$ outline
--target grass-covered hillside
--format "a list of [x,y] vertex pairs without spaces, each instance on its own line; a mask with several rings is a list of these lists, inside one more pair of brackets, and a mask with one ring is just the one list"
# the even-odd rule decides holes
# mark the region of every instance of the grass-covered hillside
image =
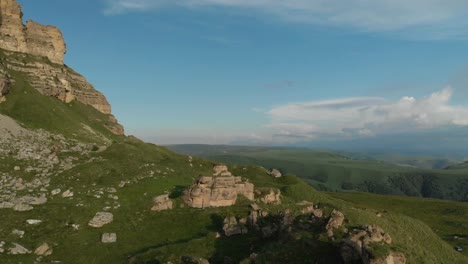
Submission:
[[[252,202],[240,197],[234,206],[216,208],[194,209],[184,204],[181,193],[200,176],[211,174],[213,162],[205,159],[180,155],[161,147],[145,143],[133,137],[115,136],[104,127],[106,117],[90,107],[77,103],[66,104],[36,92],[22,74],[9,70],[9,74],[16,80],[5,101],[0,104],[0,210],[1,217],[0,234],[0,263],[169,263],[181,263],[185,256],[208,259],[211,263],[249,263],[252,256],[256,256],[257,263],[342,263],[340,249],[349,232],[363,225],[378,225],[392,236],[392,244],[372,244],[369,250],[376,259],[394,251],[404,253],[408,263],[468,263],[468,258],[457,252],[431,228],[431,223],[402,212],[363,206],[359,203],[317,191],[303,180],[294,176],[274,178],[259,166],[229,165],[229,170],[235,175],[240,175],[255,185],[255,201],[266,213],[259,221],[259,225],[282,227],[270,237],[262,237],[263,231],[249,226],[248,233],[228,237],[223,234],[223,222],[226,217],[245,218],[251,211]],[[333,210],[340,210],[344,215],[344,222],[332,237],[326,236],[325,227]],[[167,193],[174,203],[173,209],[159,212],[151,211],[154,197]],[[259,199],[270,189],[281,190],[282,204],[265,204]],[[112,221],[100,227],[89,226],[89,222],[99,212],[112,213]],[[313,202],[324,213],[317,221],[299,205],[303,201]],[[101,243],[103,233],[116,233],[116,243]],[[47,243],[46,256],[39,256],[37,252]],[[452,228],[454,233],[463,234],[467,229]],[[339,159],[344,162],[347,158],[330,155],[329,159]]]
[[[378,210],[385,208],[386,212],[397,213],[406,215],[424,222],[436,233],[444,240],[454,246],[461,246],[468,249],[468,203],[464,202],[459,202],[430,199],[425,199],[409,197],[386,196],[367,193],[327,193],[332,197],[351,203],[358,208],[362,208]],[[468,257],[468,252],[463,253]]]
[[181,153],[203,157],[222,162],[250,165],[255,164],[262,166],[268,169],[275,168],[286,174],[298,175],[319,190],[344,191],[359,191],[383,194],[401,195],[436,198],[463,201],[468,201],[468,174],[466,170],[444,169],[431,170],[399,165],[367,159],[354,159],[338,154],[307,149],[257,147],[225,146],[192,145],[176,145],[168,147],[172,150]]

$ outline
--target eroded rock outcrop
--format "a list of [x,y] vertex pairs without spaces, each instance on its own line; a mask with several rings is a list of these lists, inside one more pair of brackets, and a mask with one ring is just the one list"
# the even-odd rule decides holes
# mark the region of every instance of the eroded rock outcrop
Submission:
[[281,191],[278,189],[270,189],[268,193],[261,198],[261,200],[263,203],[270,204],[281,204]]
[[9,76],[6,73],[6,72],[1,69],[0,70],[0,103],[4,101],[5,100],[5,96],[9,93],[11,84],[11,80]]
[[275,178],[279,178],[282,177],[282,173],[277,169],[272,169],[270,173],[269,174]]
[[33,253],[39,256],[48,256],[52,255],[53,251],[53,249],[46,243],[44,243],[38,247]]
[[[406,258],[404,254],[396,252],[392,252],[388,246],[392,243],[392,239],[390,235],[384,231],[381,227],[374,225],[369,225],[355,230],[344,240],[340,250],[340,253],[345,263],[355,263],[360,262],[366,264],[406,264]],[[387,248],[388,252],[385,256],[376,256],[373,251],[375,247]]]
[[213,176],[203,176],[198,179],[197,182],[184,192],[183,199],[185,203],[191,207],[198,208],[216,207],[231,206],[235,204],[239,194],[250,200],[254,200],[254,185],[247,181],[243,181],[242,177],[238,176],[215,176],[218,175],[230,175],[226,168],[219,169],[220,166],[213,166]]
[[0,3],[0,48],[10,51],[26,53],[38,56],[47,57],[52,63],[63,64],[64,56],[66,52],[66,46],[61,32],[58,28],[51,26],[45,26],[30,20],[24,26],[22,19],[22,13],[21,6],[14,0],[2,0]]
[[343,213],[339,211],[335,210],[333,210],[330,216],[330,218],[325,228],[329,237],[333,237],[334,235],[334,229],[341,227],[344,221],[345,217]]
[[9,90],[9,80],[2,77],[2,68],[14,70],[25,74],[30,85],[44,95],[55,97],[64,102],[69,103],[75,100],[93,107],[103,113],[109,115],[107,120],[102,120],[106,127],[115,134],[121,135],[125,133],[123,128],[111,114],[111,106],[103,94],[99,92],[82,76],[66,66],[63,62],[66,49],[62,34],[58,28],[51,26],[45,26],[30,20],[24,25],[22,19],[21,7],[16,0],[1,0],[0,5],[0,49],[4,50],[5,56],[0,65],[0,102],[4,100],[4,96]]
[[161,195],[153,198],[153,205],[151,209],[153,211],[158,211],[156,212],[167,210],[169,210],[173,208],[173,203],[168,194],[164,194],[166,195]]

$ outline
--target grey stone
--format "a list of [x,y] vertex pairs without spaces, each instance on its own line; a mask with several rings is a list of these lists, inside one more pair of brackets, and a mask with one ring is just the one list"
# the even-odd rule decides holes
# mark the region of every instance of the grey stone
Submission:
[[104,243],[113,243],[117,242],[117,237],[116,233],[104,233],[103,235],[102,233],[101,242]]

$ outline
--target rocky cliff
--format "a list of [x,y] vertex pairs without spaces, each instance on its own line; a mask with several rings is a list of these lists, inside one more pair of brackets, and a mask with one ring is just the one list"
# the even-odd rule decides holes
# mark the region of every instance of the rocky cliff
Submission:
[[[30,20],[25,25],[23,24],[21,6],[14,0],[0,0],[0,48],[2,51],[0,63],[2,68],[19,72],[25,75],[32,87],[36,89],[44,95],[55,97],[65,103],[69,103],[75,100],[93,107],[103,113],[109,115],[109,120],[114,124],[107,127],[114,133],[120,135],[124,133],[123,128],[111,114],[111,107],[105,96],[95,89],[85,78],[68,67],[63,63],[66,46],[61,31],[55,27],[42,25]],[[4,99],[1,94],[5,95],[7,86],[6,81],[1,85],[3,90],[0,95],[0,101]]]
[[38,56],[47,57],[52,63],[63,64],[64,56],[66,52],[66,46],[61,32],[58,28],[51,26],[47,26],[39,24],[33,21],[29,20],[26,25],[23,24],[21,6],[14,0],[1,0],[0,5],[0,48],[11,51],[26,53]]

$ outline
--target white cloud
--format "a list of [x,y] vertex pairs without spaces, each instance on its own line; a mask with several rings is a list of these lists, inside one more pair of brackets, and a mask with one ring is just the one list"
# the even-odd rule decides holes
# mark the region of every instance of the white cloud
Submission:
[[408,30],[410,35],[412,29],[423,29],[427,37],[440,38],[450,36],[465,35],[468,22],[466,18],[468,14],[468,1],[464,0],[286,0],[162,0],[105,0],[107,3],[106,14],[116,14],[135,11],[148,11],[169,6],[175,6],[187,8],[208,7],[216,7],[239,8],[252,11],[258,11],[290,21],[296,21],[321,25],[345,27],[361,31],[372,31],[370,32]]
[[335,100],[300,103],[293,103],[273,108],[267,113],[271,122],[266,126],[273,130],[273,134],[282,138],[297,139],[296,141],[324,137],[342,139],[346,139],[403,133],[411,133],[456,126],[468,126],[468,107],[454,106],[449,103],[453,93],[452,88],[448,87],[440,91],[420,99],[408,96],[392,102],[381,98],[348,98]]

